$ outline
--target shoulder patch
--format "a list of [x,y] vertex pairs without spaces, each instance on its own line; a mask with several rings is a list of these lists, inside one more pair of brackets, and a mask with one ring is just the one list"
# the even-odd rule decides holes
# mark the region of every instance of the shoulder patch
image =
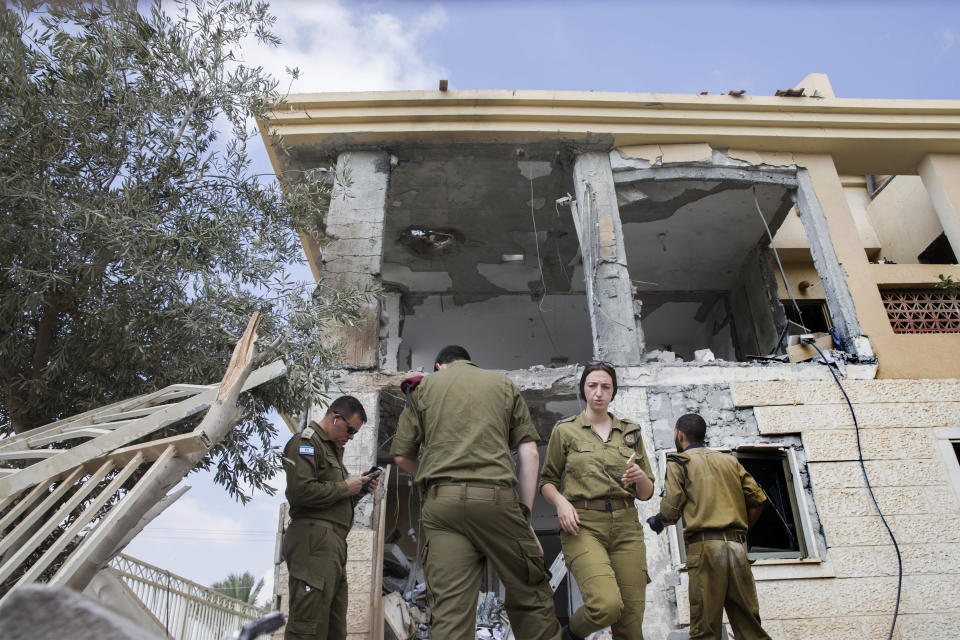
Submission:
[[315,432],[312,427],[306,427],[300,434],[301,438],[308,440],[314,436]]
[[635,429],[637,430],[632,430],[624,434],[623,438],[624,444],[631,447],[636,445],[639,440],[640,436],[640,429]]
[[299,455],[308,455],[312,456],[315,454],[315,450],[313,446],[307,445],[299,445]]

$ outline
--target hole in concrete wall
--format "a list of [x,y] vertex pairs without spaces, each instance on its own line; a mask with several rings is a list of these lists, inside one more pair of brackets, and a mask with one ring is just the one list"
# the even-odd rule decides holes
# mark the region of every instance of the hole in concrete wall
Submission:
[[557,144],[527,145],[521,155],[515,146],[477,144],[400,150],[399,161],[391,175],[388,195],[382,281],[395,302],[383,318],[383,333],[387,338],[381,365],[386,370],[432,369],[434,356],[446,344],[462,344],[478,364],[488,368],[521,369],[536,365],[555,366],[587,360],[592,356],[591,334],[577,236],[569,208],[557,209],[554,201],[573,190],[571,173]]
[[[766,234],[755,205],[750,185],[733,181],[675,180],[659,182],[641,182],[624,185],[631,191],[619,199],[630,276],[641,308],[641,321],[649,354],[660,351],[673,352],[681,359],[692,360],[698,350],[709,349],[717,359],[739,361],[755,355],[768,356],[774,351],[784,324],[783,309],[778,300],[774,268],[768,255]],[[759,205],[774,233],[793,204],[786,187],[762,184],[756,186]]]

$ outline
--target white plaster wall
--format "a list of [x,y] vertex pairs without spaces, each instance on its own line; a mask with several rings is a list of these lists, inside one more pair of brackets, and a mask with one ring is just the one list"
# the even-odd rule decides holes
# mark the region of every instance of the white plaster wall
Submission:
[[699,322],[694,318],[702,304],[698,302],[669,302],[660,306],[643,319],[642,324],[646,341],[647,350],[668,349],[676,353],[679,358],[689,361],[693,359],[694,351],[706,348],[710,348],[718,358],[732,361],[736,360],[729,328],[724,328],[715,337],[712,332],[714,322],[722,318],[723,304],[721,300],[714,308],[703,323]]
[[441,309],[441,296],[430,296],[403,319],[402,348],[409,348],[412,353],[411,368],[428,371],[432,369],[435,356],[442,347],[451,344],[459,344],[465,347],[479,366],[498,369],[522,369],[537,365],[548,365],[555,356],[567,357],[569,363],[583,362],[592,358],[591,331],[584,295],[545,296],[540,312],[538,303],[528,295],[510,295],[491,298],[481,302],[455,305],[452,297],[444,296]]

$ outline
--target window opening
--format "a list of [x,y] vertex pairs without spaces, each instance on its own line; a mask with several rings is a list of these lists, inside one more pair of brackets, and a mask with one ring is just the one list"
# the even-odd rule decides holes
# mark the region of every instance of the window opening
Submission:
[[[810,531],[805,510],[805,501],[797,495],[797,467],[795,457],[785,448],[766,446],[745,446],[735,451],[719,450],[736,457],[765,493],[767,502],[759,520],[748,532],[748,557],[753,560],[763,559],[799,560],[818,556],[809,546]],[[674,558],[683,564],[686,559],[686,550],[683,538],[684,523],[682,519],[674,526],[678,553]],[[665,463],[665,450],[661,461]]]
[[[809,333],[828,332],[833,326],[826,303],[822,301],[804,301],[800,300],[796,302],[802,316],[802,320],[797,314],[792,304],[784,304],[784,311],[789,322],[789,335],[799,335],[803,333]],[[804,331],[799,325],[805,326],[810,331]]]
[[793,492],[792,476],[786,456],[782,451],[778,454],[752,453],[738,453],[736,457],[765,493],[768,501],[758,521],[748,532],[748,544],[750,557],[800,558],[805,555],[801,535],[798,530],[799,517],[797,511],[797,502]]
[[951,442],[953,449],[959,465],[960,463],[960,441],[953,441]]
[[919,254],[917,259],[919,264],[957,264],[957,258],[945,234],[941,233],[924,251]]

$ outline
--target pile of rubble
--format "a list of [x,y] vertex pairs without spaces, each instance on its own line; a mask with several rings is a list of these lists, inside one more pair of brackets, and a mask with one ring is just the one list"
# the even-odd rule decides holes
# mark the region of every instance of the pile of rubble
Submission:
[[[430,613],[426,598],[426,588],[421,567],[410,559],[396,543],[399,538],[399,532],[395,530],[388,538],[384,546],[383,567],[384,640],[418,640],[430,637],[429,623]],[[481,640],[515,640],[502,602],[493,591],[479,594],[477,610],[476,639]]]

